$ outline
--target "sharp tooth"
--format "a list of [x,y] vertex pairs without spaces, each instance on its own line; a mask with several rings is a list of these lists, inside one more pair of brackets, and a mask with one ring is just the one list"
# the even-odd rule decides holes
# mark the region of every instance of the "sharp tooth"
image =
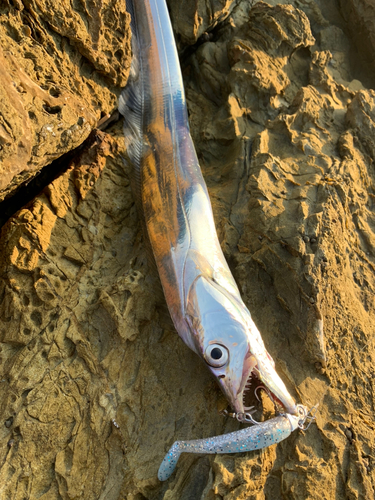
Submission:
[[247,412],[254,409],[256,407],[252,406],[248,407],[244,406],[244,410]]

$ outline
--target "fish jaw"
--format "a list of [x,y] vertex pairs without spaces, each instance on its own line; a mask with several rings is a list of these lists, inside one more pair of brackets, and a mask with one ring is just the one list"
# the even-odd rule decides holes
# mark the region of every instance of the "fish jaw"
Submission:
[[252,319],[249,310],[244,306],[242,310],[242,316],[243,320],[246,325],[249,352],[248,357],[255,358],[256,361],[251,363],[251,369],[250,373],[244,369],[244,379],[241,386],[242,391],[238,396],[236,404],[233,408],[239,407],[243,407],[243,402],[245,398],[245,394],[250,386],[253,378],[256,378],[269,391],[269,395],[273,401],[281,404],[286,413],[293,415],[298,414],[298,409],[295,401],[288,391],[284,383],[278,374],[275,367],[275,363],[273,359],[266,349],[259,331]]
[[270,392],[271,396],[283,406],[286,412],[292,415],[298,415],[298,410],[297,405],[293,398],[289,393],[284,383],[276,371],[274,366],[268,358],[259,361],[257,366],[254,371],[259,380],[265,385]]
[[257,358],[249,349],[243,361],[242,376],[239,376],[240,371],[237,366],[230,365],[220,373],[214,373],[223,392],[236,414],[243,414],[251,410],[245,404],[245,398],[249,390],[254,386],[252,382],[256,380],[267,388],[272,399],[282,405],[286,413],[293,415],[297,414],[297,406],[294,400],[288,391],[284,383],[276,371],[267,353],[263,356]]
[[243,360],[242,371],[232,366],[228,367],[224,374],[218,376],[218,381],[221,388],[229,403],[236,413],[242,414],[249,409],[244,406],[244,400],[245,394],[250,387],[251,379],[251,375],[256,366],[256,359],[249,351]]
[[[244,413],[249,410],[244,405],[244,398],[249,389],[253,378],[261,382],[268,390],[272,398],[283,406],[286,412],[294,415],[297,411],[296,404],[275,369],[272,357],[268,354],[258,329],[254,323],[248,310],[239,296],[235,296],[226,289],[222,285],[203,275],[198,275],[189,289],[186,311],[186,316],[192,336],[194,350],[206,363],[208,367],[215,377],[228,401],[236,413]],[[223,354],[222,358],[215,358],[210,355],[215,352]]]

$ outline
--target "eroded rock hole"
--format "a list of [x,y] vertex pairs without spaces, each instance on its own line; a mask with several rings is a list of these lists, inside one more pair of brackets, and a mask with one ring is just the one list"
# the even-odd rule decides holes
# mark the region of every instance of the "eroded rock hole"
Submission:
[[62,111],[62,107],[58,105],[57,106],[53,106],[43,105],[43,109],[49,114],[57,114]]

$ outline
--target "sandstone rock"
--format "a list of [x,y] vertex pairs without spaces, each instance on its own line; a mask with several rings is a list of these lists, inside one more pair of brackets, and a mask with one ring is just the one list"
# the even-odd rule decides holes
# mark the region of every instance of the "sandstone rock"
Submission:
[[373,56],[375,48],[375,3],[371,0],[340,0],[340,5],[342,14],[346,21],[348,30],[351,34],[354,42],[357,46],[359,59],[364,67],[365,67],[369,77],[373,78],[375,73],[374,57]]
[[235,6],[235,0],[213,0],[215,1],[200,0],[192,2],[182,2],[178,0],[168,0],[168,4],[170,9],[170,13],[176,35],[178,36],[178,40],[185,44],[194,44],[201,35],[205,33],[207,29],[213,29],[216,25],[224,20]]
[[[184,54],[183,66],[192,132],[211,197],[220,240],[246,302],[281,375],[294,397],[311,407],[319,402],[317,421],[305,432],[297,432],[278,446],[246,454],[215,456],[183,455],[170,481],[161,485],[155,475],[165,452],[175,439],[192,439],[235,430],[237,424],[217,413],[226,404],[205,368],[172,330],[164,325],[163,304],[154,270],[149,265],[131,190],[131,167],[121,159],[125,154],[120,123],[105,132],[92,132],[84,150],[67,166],[67,170],[5,224],[0,235],[0,411],[3,423],[0,429],[0,499],[160,499],[169,500],[354,499],[367,500],[374,497],[374,335],[375,305],[374,147],[375,95],[352,62],[353,43],[333,1],[321,12],[318,1],[309,0],[285,5],[278,2],[211,2],[201,26],[214,36]],[[200,28],[193,16],[202,16],[206,3],[193,3],[180,11],[170,2],[181,44],[198,39]],[[86,50],[92,65],[106,65],[83,36],[74,51]],[[68,85],[74,99],[86,98],[87,93]],[[58,28],[69,34],[69,23],[63,14]],[[57,17],[43,15],[44,22],[55,25]],[[266,418],[273,412],[264,398]],[[115,94],[108,92],[109,111]],[[28,2],[35,12],[41,4]]]
[[1,107],[0,114],[0,201],[24,183],[29,181],[40,169],[65,153],[80,145],[87,137],[100,118],[114,110],[119,92],[126,82],[130,61],[129,21],[124,4],[110,0],[103,2],[94,2],[76,12],[70,2],[57,2],[24,0],[24,2],[5,2],[0,11],[0,84]]

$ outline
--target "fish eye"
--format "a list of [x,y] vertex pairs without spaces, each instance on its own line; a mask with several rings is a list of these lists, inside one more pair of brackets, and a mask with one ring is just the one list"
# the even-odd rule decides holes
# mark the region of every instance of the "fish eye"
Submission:
[[228,362],[229,356],[228,350],[224,346],[217,344],[212,344],[207,347],[204,357],[206,361],[210,366],[215,367],[222,367]]

